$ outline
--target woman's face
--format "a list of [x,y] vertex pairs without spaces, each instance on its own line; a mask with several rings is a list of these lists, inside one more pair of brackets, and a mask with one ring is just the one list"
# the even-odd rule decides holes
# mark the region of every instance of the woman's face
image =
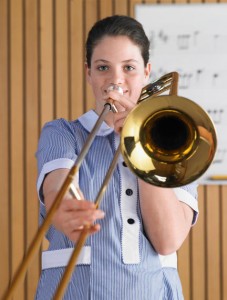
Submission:
[[102,111],[103,107],[106,102],[103,98],[107,93],[108,87],[112,84],[118,84],[123,90],[124,96],[134,103],[137,103],[142,89],[147,83],[150,71],[150,63],[144,68],[144,62],[141,53],[140,48],[136,45],[126,36],[119,36],[115,37],[107,36],[100,41],[94,49],[91,61],[91,65],[90,70],[87,66],[86,69],[87,79],[91,86],[96,100],[96,109],[99,114]]

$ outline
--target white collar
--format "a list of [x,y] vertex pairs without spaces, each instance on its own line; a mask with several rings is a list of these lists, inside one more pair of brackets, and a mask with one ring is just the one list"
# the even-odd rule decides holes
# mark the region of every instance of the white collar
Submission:
[[[99,116],[98,116],[94,110],[90,110],[78,118],[79,121],[82,125],[87,131],[91,132],[94,126],[96,121],[97,121]],[[104,136],[108,135],[113,132],[113,128],[109,127],[106,122],[103,122],[97,133],[98,136]]]

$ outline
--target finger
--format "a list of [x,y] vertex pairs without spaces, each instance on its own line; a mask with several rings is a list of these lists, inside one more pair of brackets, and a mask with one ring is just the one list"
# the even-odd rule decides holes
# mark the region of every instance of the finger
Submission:
[[[83,230],[84,230],[84,228],[81,230],[75,230],[69,233],[68,236],[74,243],[78,242],[79,239]],[[87,231],[88,229],[88,234],[94,234],[98,232],[101,228],[99,224],[95,224],[95,225],[90,226],[90,228],[86,228]]]
[[114,128],[117,133],[120,133],[122,128],[123,128],[125,120],[126,116],[127,118],[128,113],[126,112],[122,113],[120,113],[115,116],[114,114]]
[[94,223],[96,220],[104,218],[105,214],[104,212],[100,210],[95,210],[97,211],[83,211],[75,213],[70,214],[70,218],[68,220],[70,227],[75,228],[82,226],[85,226]]
[[108,91],[104,96],[104,100],[105,98],[106,100],[110,98],[111,99],[116,100],[120,100],[122,96],[123,95],[117,92],[118,91],[110,90],[112,91]]
[[64,232],[71,232],[75,230],[79,230],[83,229],[84,226],[89,226],[93,225],[96,220],[104,218],[104,214],[105,215],[103,211],[98,210],[94,212],[84,211],[79,212],[72,214],[72,213],[65,215],[64,220],[62,220],[61,225],[62,223],[61,227],[63,228]]
[[111,105],[111,109],[114,113],[118,113],[117,112],[122,110],[123,108],[124,110],[123,106],[119,105],[119,103],[116,107],[117,101],[114,100],[116,100],[118,96],[117,93],[111,93],[113,94],[108,95],[110,94],[105,95],[103,99],[105,101]]
[[96,233],[96,232],[100,231],[101,227],[100,224],[96,224],[92,226],[91,226],[89,230],[89,233],[92,234]]
[[88,230],[88,233],[91,234],[92,234],[100,230],[101,228],[100,224],[95,224],[93,225],[87,226],[83,226],[83,228],[81,225],[81,229],[73,231],[75,232],[79,232],[80,230],[80,232],[84,230],[85,228],[86,227],[86,230]]
[[81,200],[71,199],[70,201],[64,200],[62,202],[62,209],[66,211],[84,210],[95,210],[96,208],[94,203],[86,200]]
[[105,98],[106,102],[109,98],[114,101],[114,103],[116,106],[116,108],[118,104],[119,105],[125,109],[128,110],[132,109],[135,105],[135,103],[130,100],[123,95],[123,96],[118,93],[115,91],[110,91],[106,97]]

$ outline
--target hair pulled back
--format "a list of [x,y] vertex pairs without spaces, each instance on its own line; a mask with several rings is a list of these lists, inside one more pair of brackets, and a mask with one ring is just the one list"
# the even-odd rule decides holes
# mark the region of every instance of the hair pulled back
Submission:
[[143,57],[145,67],[149,60],[149,51],[150,43],[145,33],[142,25],[135,19],[128,16],[118,15],[107,17],[103,19],[96,22],[91,29],[88,34],[86,45],[86,61],[89,69],[91,66],[91,60],[94,49],[97,44],[106,36],[126,36],[136,45],[140,48],[142,57]]

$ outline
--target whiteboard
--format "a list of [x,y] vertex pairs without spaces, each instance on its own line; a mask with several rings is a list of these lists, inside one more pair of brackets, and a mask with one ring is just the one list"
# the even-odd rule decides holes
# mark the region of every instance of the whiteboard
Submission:
[[[176,70],[179,74],[178,95],[192,100],[202,106],[209,114],[214,123],[217,131],[218,145],[215,157],[212,164],[207,171],[199,180],[199,184],[227,184],[227,3],[217,3],[207,4],[141,4],[135,5],[135,18],[143,25],[151,44],[150,51],[150,58],[152,69],[150,81],[153,81],[165,74]],[[218,179],[220,175],[223,179]]]

